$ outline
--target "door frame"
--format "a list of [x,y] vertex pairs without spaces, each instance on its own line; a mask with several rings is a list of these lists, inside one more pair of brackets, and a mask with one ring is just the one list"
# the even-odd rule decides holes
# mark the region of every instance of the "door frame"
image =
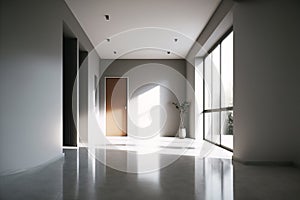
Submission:
[[105,138],[107,136],[106,133],[106,83],[107,79],[113,78],[117,78],[119,79],[123,78],[126,79],[126,99],[127,97],[126,102],[126,124],[127,128],[126,132],[126,136],[121,136],[124,137],[128,137],[128,130],[129,126],[128,122],[129,122],[128,118],[129,102],[129,77],[109,76],[105,76],[104,79],[104,118],[105,120],[104,124],[105,130],[104,134]]

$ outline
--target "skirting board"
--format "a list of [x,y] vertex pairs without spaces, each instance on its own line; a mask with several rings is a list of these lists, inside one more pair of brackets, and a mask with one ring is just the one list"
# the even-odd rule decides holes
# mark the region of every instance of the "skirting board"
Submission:
[[11,170],[4,171],[0,173],[0,176],[14,175],[15,174],[23,172],[30,170],[31,170],[45,166],[58,160],[64,157],[64,153],[61,153],[61,154],[47,161],[32,167],[23,169]]
[[294,166],[294,163],[291,161],[248,161],[242,160],[233,156],[232,155],[232,159],[235,163],[236,162],[246,165],[263,166]]

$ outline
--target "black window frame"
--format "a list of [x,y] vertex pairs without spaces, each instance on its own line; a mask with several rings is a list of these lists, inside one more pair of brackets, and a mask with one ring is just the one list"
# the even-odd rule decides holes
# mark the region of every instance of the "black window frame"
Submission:
[[[222,82],[221,78],[222,72],[222,66],[221,62],[222,54],[221,45],[224,40],[232,33],[234,34],[233,27],[232,25],[223,35],[210,49],[205,55],[203,58],[203,113],[202,111],[203,117],[203,140],[220,147],[229,151],[233,152],[233,149],[230,148],[223,145],[222,146],[221,133],[221,112],[224,111],[233,111],[234,104],[234,100],[233,102],[233,106],[223,107],[221,107],[221,86]],[[219,108],[213,109],[215,108],[207,109],[205,107],[205,89],[206,91],[205,84],[205,60],[220,44],[220,98],[219,102],[220,108]],[[205,114],[208,113],[217,113],[215,112],[219,112],[219,134],[220,138],[219,143],[221,144],[216,143],[205,138]],[[234,79],[233,81],[233,98],[234,96]],[[234,43],[233,45],[233,53],[234,51]],[[234,60],[233,62],[233,70],[234,68]],[[233,54],[233,61],[234,59],[234,52]],[[234,71],[233,73],[233,80],[234,78]]]

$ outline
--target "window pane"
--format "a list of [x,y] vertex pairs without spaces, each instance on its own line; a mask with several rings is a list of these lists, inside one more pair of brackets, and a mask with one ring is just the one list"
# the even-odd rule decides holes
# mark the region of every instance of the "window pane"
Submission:
[[212,107],[213,109],[220,108],[220,78],[221,80],[220,73],[220,45],[219,45],[213,50],[212,55],[212,63],[211,67],[212,73]]
[[205,59],[205,63],[204,61],[205,67],[205,72],[204,76],[205,80],[205,110],[210,109],[211,109],[211,102],[212,104],[211,97],[212,82],[212,78],[211,63],[211,55],[208,55]]
[[204,114],[205,120],[205,139],[209,140],[210,142],[212,139],[211,130],[212,126],[210,125],[212,125],[211,120],[211,113],[206,113]]
[[233,111],[221,111],[217,109],[233,106],[233,41],[233,33],[230,33],[221,43],[221,45],[216,46],[216,48],[205,58],[204,63],[204,75],[205,85],[204,90],[205,100],[204,109],[212,111],[209,113],[204,113],[204,125],[205,127],[204,138],[214,143],[222,145],[231,149],[233,149]]
[[221,115],[221,143],[222,145],[231,149],[233,149],[233,111],[223,111]]
[[212,115],[212,142],[217,143],[215,144],[220,144],[220,112],[213,112]]
[[225,38],[221,44],[221,77],[222,81],[221,90],[221,107],[228,107],[233,106],[233,33],[231,33]]

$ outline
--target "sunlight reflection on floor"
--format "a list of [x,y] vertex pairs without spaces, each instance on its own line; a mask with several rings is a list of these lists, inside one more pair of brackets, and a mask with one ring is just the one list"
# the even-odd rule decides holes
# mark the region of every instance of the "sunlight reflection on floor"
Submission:
[[95,148],[104,149],[118,150],[125,151],[132,151],[138,154],[144,154],[156,152],[160,154],[182,155],[189,156],[202,157],[217,158],[232,159],[232,152],[226,150],[214,145],[202,140],[196,140],[188,138],[181,139],[174,137],[157,137],[152,139],[144,140],[135,139],[130,137],[106,137],[107,141],[100,145],[96,145]]

